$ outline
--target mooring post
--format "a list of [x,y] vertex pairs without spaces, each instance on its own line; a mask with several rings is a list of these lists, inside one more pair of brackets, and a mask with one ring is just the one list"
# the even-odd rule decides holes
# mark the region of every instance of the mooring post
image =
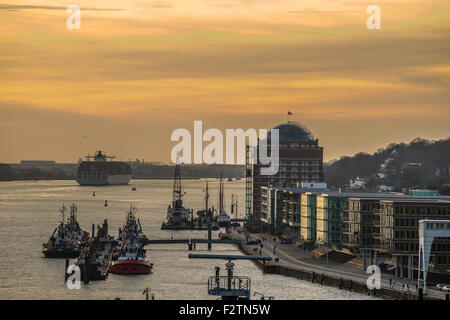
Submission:
[[349,291],[352,291],[352,286],[353,284],[352,280],[349,280]]
[[210,251],[212,247],[212,236],[211,225],[209,225],[208,230],[208,250]]
[[263,274],[266,274],[266,264],[264,259],[263,262]]
[[92,224],[92,235],[91,237],[93,240],[94,236],[95,228],[95,224]]
[[67,269],[68,271],[69,263],[69,259],[66,259],[65,262],[65,281],[66,283],[69,276],[68,273]]
[[89,269],[89,257],[86,253],[85,257],[84,266],[84,279],[83,279],[85,284],[88,284],[90,280]]

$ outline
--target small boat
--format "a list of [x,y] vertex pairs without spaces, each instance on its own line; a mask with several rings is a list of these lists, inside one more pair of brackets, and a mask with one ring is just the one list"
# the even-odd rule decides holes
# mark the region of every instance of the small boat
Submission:
[[219,214],[218,218],[218,222],[220,227],[226,227],[230,225],[231,220],[228,214],[227,214],[223,211]]
[[217,218],[218,223],[220,227],[228,227],[230,224],[231,220],[228,214],[225,213],[224,206],[224,189],[223,180],[221,176],[220,180],[219,199],[219,214]]

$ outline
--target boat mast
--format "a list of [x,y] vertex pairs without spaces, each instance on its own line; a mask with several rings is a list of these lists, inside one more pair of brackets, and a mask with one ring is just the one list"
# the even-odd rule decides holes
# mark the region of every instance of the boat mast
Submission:
[[61,224],[64,224],[65,215],[66,209],[63,203],[62,209],[61,207],[60,212],[62,216]]
[[206,179],[205,197],[205,210],[208,210],[209,193],[208,190],[208,180]]
[[223,212],[224,211],[223,204],[223,178],[221,173],[220,177],[220,181],[219,198],[219,214]]
[[180,170],[179,158],[179,154],[177,152],[177,158],[175,168],[175,172],[173,190],[173,204],[175,208],[175,203],[181,201],[182,195],[181,179]]

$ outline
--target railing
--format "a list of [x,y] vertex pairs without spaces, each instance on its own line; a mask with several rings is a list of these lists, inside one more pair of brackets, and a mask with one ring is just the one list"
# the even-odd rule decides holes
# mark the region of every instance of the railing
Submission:
[[250,278],[237,276],[232,277],[230,283],[227,276],[223,276],[215,277],[213,276],[208,279],[208,288],[209,292],[213,291],[214,292],[225,292],[250,291]]

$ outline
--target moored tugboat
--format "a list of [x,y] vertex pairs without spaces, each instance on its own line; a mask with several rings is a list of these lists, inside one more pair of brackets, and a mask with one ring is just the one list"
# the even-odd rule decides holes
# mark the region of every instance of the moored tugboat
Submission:
[[117,257],[110,267],[109,272],[115,274],[130,275],[147,274],[151,272],[153,264],[145,260],[146,252],[143,246],[148,243],[148,239],[143,232],[141,224],[135,215],[136,209],[133,205],[130,205],[130,209],[127,215],[126,222],[123,228],[119,228],[119,236],[117,249],[118,253]]
[[112,263],[109,271],[114,274],[127,275],[133,275],[148,274],[151,272],[153,264],[145,260],[145,251],[139,241],[135,238],[130,238],[132,239],[125,238],[121,249],[119,253],[118,259]]
[[71,207],[71,213],[67,223],[64,222],[66,210],[64,204],[60,210],[61,216],[62,218],[59,225],[54,230],[48,242],[44,243],[42,252],[45,258],[76,258],[79,256],[84,244],[89,240],[89,233],[82,231],[76,219],[76,207],[73,203]]
[[126,222],[123,228],[119,228],[119,242],[125,238],[137,238],[142,245],[146,245],[149,239],[143,232],[139,219],[136,219],[135,214],[137,210],[135,206],[131,204],[129,212],[127,214]]

